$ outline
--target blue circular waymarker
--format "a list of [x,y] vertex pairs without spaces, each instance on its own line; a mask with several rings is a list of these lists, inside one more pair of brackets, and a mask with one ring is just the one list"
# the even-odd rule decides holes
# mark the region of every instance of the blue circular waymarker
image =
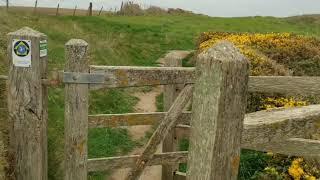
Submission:
[[30,48],[27,42],[23,41],[17,41],[14,45],[14,53],[18,56],[23,57],[27,56],[30,52]]

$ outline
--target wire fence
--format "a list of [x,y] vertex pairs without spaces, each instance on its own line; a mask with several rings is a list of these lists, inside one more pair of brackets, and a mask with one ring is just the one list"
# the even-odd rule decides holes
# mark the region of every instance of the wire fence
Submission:
[[[37,13],[37,14],[56,15],[71,15],[75,16],[88,15],[110,15],[114,14],[123,15],[136,15],[153,14],[157,14],[170,13],[173,9],[168,9],[147,4],[139,0],[112,1],[105,2],[100,0],[84,1],[79,0],[67,1],[61,0],[57,1],[53,1],[33,0],[28,1],[29,3],[22,4],[22,1],[17,0],[13,2],[9,0],[9,10],[16,10]],[[0,0],[0,6],[6,6],[8,0]],[[180,8],[178,12],[181,12]]]

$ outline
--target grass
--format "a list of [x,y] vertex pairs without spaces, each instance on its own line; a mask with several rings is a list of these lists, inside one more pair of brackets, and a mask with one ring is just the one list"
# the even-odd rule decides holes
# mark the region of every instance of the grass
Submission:
[[[204,31],[262,32],[290,32],[318,37],[320,36],[320,25],[317,21],[298,18],[281,19],[270,17],[226,18],[214,18],[200,15],[160,16],[138,16],[134,17],[122,16],[78,17],[67,16],[59,17],[42,15],[36,16],[21,12],[13,12],[7,13],[0,10],[0,74],[6,74],[8,63],[5,59],[7,43],[6,34],[24,26],[28,26],[48,35],[49,55],[49,69],[64,69],[64,45],[70,38],[80,38],[86,40],[90,45],[90,56],[91,64],[102,65],[123,65],[146,66],[155,66],[157,59],[161,57],[169,50],[188,50],[196,48],[197,37]],[[49,94],[49,179],[61,179],[63,170],[61,165],[63,158],[64,107],[63,88],[50,89]],[[107,157],[127,153],[138,143],[131,140],[127,132],[122,129],[94,129],[89,131],[89,157]],[[94,91],[90,96],[90,113],[123,113],[132,112],[137,99],[131,96],[129,91],[125,90]],[[89,179],[103,179],[104,173],[92,173]],[[160,95],[157,106],[161,107]]]

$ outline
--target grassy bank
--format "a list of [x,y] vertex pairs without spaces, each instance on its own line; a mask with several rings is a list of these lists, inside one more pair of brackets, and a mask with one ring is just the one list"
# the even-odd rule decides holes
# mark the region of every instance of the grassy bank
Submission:
[[[124,16],[76,17],[66,16],[62,17],[48,16],[43,15],[39,16],[30,15],[22,12],[18,13],[0,11],[0,74],[6,74],[8,64],[5,59],[5,55],[7,43],[6,36],[8,32],[14,31],[24,26],[28,26],[44,33],[48,35],[49,41],[49,66],[50,70],[55,68],[59,69],[63,69],[64,65],[64,45],[70,38],[80,38],[86,40],[90,45],[90,56],[91,64],[104,65],[121,65],[154,66],[157,59],[169,50],[177,49],[182,50],[195,49],[197,37],[204,31],[223,31],[246,32],[290,32],[312,36],[320,37],[320,23],[313,17],[309,17],[307,22],[305,19],[297,18],[280,19],[269,17],[225,18],[213,18],[205,16],[195,15],[173,16],[144,16],[130,17]],[[63,159],[63,133],[64,109],[63,88],[57,88],[55,89],[50,89],[49,98],[49,179],[61,179],[62,173],[61,163]],[[92,129],[89,134],[89,157],[98,157],[113,156],[119,154],[123,154],[129,151],[135,146],[136,142],[132,141],[125,130],[113,129]],[[132,112],[137,99],[131,96],[129,92],[125,90],[111,90],[109,91],[100,91],[92,93],[90,97],[90,113],[121,113]],[[97,173],[92,176],[92,180],[102,178],[102,174]]]

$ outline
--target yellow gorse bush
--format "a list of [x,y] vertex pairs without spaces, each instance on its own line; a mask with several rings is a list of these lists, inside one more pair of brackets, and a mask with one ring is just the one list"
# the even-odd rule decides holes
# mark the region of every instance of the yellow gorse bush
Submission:
[[[314,39],[288,33],[269,33],[265,34],[257,33],[254,34],[246,33],[207,32],[202,34],[199,41],[199,51],[201,52],[206,50],[221,40],[226,40],[231,42],[237,46],[243,55],[244,54],[250,62],[250,75],[254,76],[258,76],[279,75],[277,76],[291,75],[292,73],[284,62],[283,64],[278,62],[280,57],[284,56],[288,58],[293,58],[301,54],[300,52],[308,43],[308,47],[313,47],[309,44],[317,45],[319,43],[320,48],[320,43]],[[307,105],[307,101],[299,101],[294,98],[274,97],[269,97],[271,98],[262,99],[263,104],[259,109],[270,109],[280,107],[288,107],[303,106]],[[278,60],[272,60],[273,56]],[[303,53],[309,52],[309,50]]]
[[[307,69],[313,69],[309,67],[315,64],[319,64],[320,50],[320,40],[315,38],[302,36],[289,33],[268,33],[264,34],[260,33],[239,33],[217,32],[206,32],[201,35],[198,42],[199,51],[202,52],[215,44],[219,41],[224,40],[230,41],[238,47],[242,53],[246,55],[252,64],[251,65],[252,70],[251,75],[288,75],[288,73],[274,71],[271,69],[277,68],[271,63],[278,63],[278,65],[286,67],[288,69],[294,70],[295,75],[303,75],[305,74],[312,75],[313,71]],[[304,68],[298,63],[306,60]],[[256,68],[263,66],[262,70]],[[256,65],[260,62],[259,66]]]
[[292,98],[282,98],[284,97],[276,98],[272,97],[274,98],[267,97],[266,99],[263,99],[263,104],[261,108],[264,109],[271,109],[279,107],[286,107],[284,108],[295,107],[306,106],[307,104],[307,102],[306,101],[302,101],[296,100],[295,99],[291,97]]
[[289,175],[295,180],[305,179],[306,180],[315,180],[317,179],[313,176],[304,171],[302,164],[303,163],[303,159],[301,158],[297,158],[292,161],[291,165],[288,170]]
[[[208,32],[202,34],[198,43],[199,53],[204,51],[213,46],[218,42],[222,40],[231,41],[250,62],[250,75],[255,76],[271,76],[310,75],[320,75],[320,73],[317,68],[312,69],[312,67],[320,67],[320,40],[315,38],[302,36],[289,33],[268,33],[264,34],[260,33],[238,33],[216,32]],[[287,97],[279,94],[275,95],[263,94],[257,95],[253,94],[250,101],[253,105],[252,109],[257,110],[272,109],[282,107],[286,108],[304,106],[309,105],[308,101],[301,98],[291,97]],[[316,180],[315,176],[319,175],[318,171],[311,171],[311,167],[304,163],[302,157],[292,160],[290,168],[286,170],[278,170],[277,166],[269,166],[264,169],[263,172],[274,177],[291,178],[295,180]],[[273,157],[272,159],[277,162],[281,163],[283,159],[278,160],[277,158]]]
[[295,179],[293,180],[300,180],[304,173],[304,171],[300,165],[303,160],[302,158],[298,158],[298,159],[293,160],[291,165],[288,171],[290,175]]
[[289,33],[273,33],[263,34],[257,33],[253,34],[247,33],[235,33],[215,32],[212,32],[208,33],[204,33],[203,35],[207,40],[203,42],[199,45],[201,50],[205,50],[210,47],[218,41],[223,40],[227,40],[233,43],[239,47],[240,46],[256,46],[264,48],[272,46],[275,46],[279,48],[285,48],[288,43],[288,41],[292,42],[292,38],[293,36],[295,41],[300,41],[304,39],[298,38],[301,36],[297,36]]

